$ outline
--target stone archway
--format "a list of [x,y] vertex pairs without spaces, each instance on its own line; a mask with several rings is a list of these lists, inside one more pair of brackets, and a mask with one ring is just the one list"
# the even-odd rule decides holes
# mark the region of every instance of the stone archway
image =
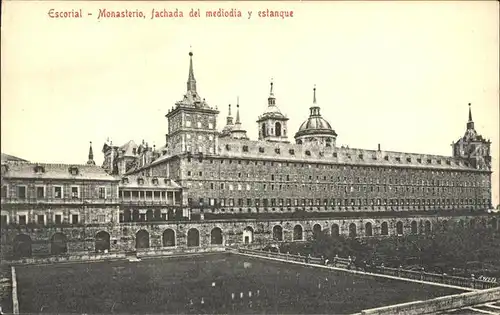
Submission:
[[32,241],[30,237],[28,235],[24,234],[18,234],[14,239],[13,246],[13,251],[15,258],[31,257],[32,253]]
[[253,242],[254,235],[254,231],[253,228],[248,226],[243,231],[243,243],[245,244],[249,244]]
[[171,247],[176,246],[175,231],[172,229],[167,229],[163,232],[162,239],[163,247]]
[[297,224],[298,225],[295,225],[293,232],[293,240],[296,241],[302,241],[303,239],[303,229],[301,225]]
[[313,227],[313,239],[318,239],[321,234],[322,229],[320,224],[315,224]]
[[211,230],[211,244],[214,245],[222,245],[223,243],[223,237],[222,230],[218,227],[216,227]]
[[283,241],[283,230],[281,226],[279,225],[277,225],[273,227],[273,240],[278,241]]
[[192,228],[188,231],[187,236],[187,246],[190,247],[196,247],[200,246],[200,239],[199,232],[196,228]]
[[142,249],[149,248],[150,246],[150,241],[149,232],[145,230],[139,230],[136,234],[136,249]]
[[95,248],[96,252],[102,252],[109,251],[110,249],[110,234],[105,231],[101,231],[96,234],[95,239]]
[[50,241],[50,251],[52,255],[58,255],[62,254],[67,253],[67,239],[66,235],[63,234],[58,232],[53,234]]

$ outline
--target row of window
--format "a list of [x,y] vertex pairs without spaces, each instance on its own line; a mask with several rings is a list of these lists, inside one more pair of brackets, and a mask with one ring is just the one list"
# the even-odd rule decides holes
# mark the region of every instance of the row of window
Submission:
[[[387,155],[383,157],[383,160],[387,161],[391,160],[400,163],[404,161],[408,163],[414,163],[432,165],[432,164],[443,165],[449,165],[447,166],[456,165],[464,165],[468,167],[469,163],[465,161],[455,160],[428,158],[424,159],[420,158],[414,158],[410,157],[402,158],[399,156],[393,156],[391,157]],[[348,159],[371,160],[375,161],[379,159],[375,154],[370,157],[368,157],[363,154],[356,154],[346,153],[344,154]],[[242,152],[249,152],[250,149],[248,145],[244,145],[240,148]],[[282,154],[280,148],[274,148],[274,151],[270,151],[278,155]],[[231,144],[225,144],[225,151],[231,151],[232,149]],[[259,147],[258,150],[259,153],[265,153],[266,151],[265,147]],[[294,156],[295,154],[295,149],[289,149],[288,151],[289,155]],[[304,153],[307,157],[312,155],[310,150],[305,150]],[[338,152],[333,152],[331,156],[334,158],[338,158],[339,154]],[[320,151],[318,154],[320,157],[324,157],[325,153]],[[199,140],[203,140],[201,136],[199,136]]]
[[[46,187],[41,185],[35,186],[34,195],[28,194],[28,190],[26,185],[16,185],[16,196],[9,196],[9,191],[7,185],[2,185],[1,198],[16,197],[20,199],[30,198],[44,198],[48,197]],[[64,186],[52,186],[52,198],[57,199],[64,199]],[[70,186],[69,198],[76,199],[80,198],[80,186]],[[97,194],[98,199],[107,199],[109,195],[109,191],[104,187],[98,187]]]
[[[8,218],[7,215],[1,215],[1,225],[5,225],[9,223],[16,223],[20,225],[26,225],[30,223],[36,224],[43,225],[47,224],[47,216],[42,214],[36,215],[33,221],[29,222],[28,216],[23,214],[17,216],[17,222],[8,222]],[[63,214],[55,214],[52,218],[52,224],[63,224]],[[80,224],[80,219],[79,221],[80,216],[77,214],[72,214],[69,219],[71,224]],[[104,223],[106,218],[105,215],[98,215],[97,219],[99,223]]]
[[[358,192],[376,192],[411,193],[426,193],[434,195],[437,193],[460,193],[471,194],[475,192],[482,193],[478,188],[450,187],[429,187],[393,186],[377,186],[361,185],[349,186],[341,184],[335,185],[326,185],[322,184],[310,185],[303,184],[299,185],[257,184],[253,184],[254,190],[260,190],[283,191],[292,189],[304,191],[304,190],[315,191],[328,191],[349,193]],[[249,184],[233,184],[221,183],[218,186],[221,191],[226,189],[230,191],[235,190],[239,191],[244,190],[250,191],[252,186]],[[210,183],[210,189],[213,190],[217,189],[217,185],[214,183]],[[192,183],[188,182],[186,186],[191,187]],[[199,182],[200,187],[204,185]]]
[[[280,206],[370,206],[400,206],[415,206],[436,205],[441,206],[472,205],[479,205],[490,206],[490,199],[379,199],[338,199],[334,198],[328,199],[302,199],[280,198],[262,199],[258,198],[254,199],[248,198],[226,198],[208,198],[206,205],[204,198],[199,198],[199,205],[220,206],[220,207],[229,206],[258,206],[269,207]],[[193,205],[193,199],[188,197],[188,204]]]

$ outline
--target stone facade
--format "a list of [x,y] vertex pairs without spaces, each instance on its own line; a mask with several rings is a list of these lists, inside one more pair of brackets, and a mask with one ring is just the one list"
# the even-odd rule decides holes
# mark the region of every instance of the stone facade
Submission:
[[138,146],[133,140],[119,147],[108,141],[103,146],[104,161],[102,167],[95,166],[91,147],[87,165],[40,164],[23,161],[2,161],[2,256],[63,254],[93,251],[102,252],[123,252],[211,246],[244,243],[264,244],[279,241],[304,241],[320,231],[357,237],[379,237],[416,233],[428,234],[452,224],[467,225],[479,224],[498,229],[498,218],[486,211],[491,208],[491,171],[490,144],[475,131],[470,111],[465,135],[453,147],[453,156],[443,156],[374,150],[354,149],[336,146],[336,133],[320,113],[315,94],[309,117],[295,135],[295,143],[288,142],[287,117],[278,109],[272,83],[266,110],[258,119],[259,140],[249,140],[239,118],[239,101],[235,124],[230,116],[222,132],[217,129],[218,109],[210,106],[198,95],[191,52],[186,95],[167,113],[168,127],[165,146],[157,148],[144,141]]

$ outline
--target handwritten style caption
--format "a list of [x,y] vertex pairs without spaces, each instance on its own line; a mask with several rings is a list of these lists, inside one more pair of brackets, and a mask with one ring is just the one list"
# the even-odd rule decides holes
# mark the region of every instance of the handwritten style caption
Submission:
[[236,9],[229,9],[221,8],[214,10],[205,10],[203,11],[198,8],[193,8],[187,11],[176,9],[172,10],[166,9],[158,9],[154,8],[146,13],[142,10],[138,9],[132,10],[127,9],[121,10],[111,10],[103,8],[96,11],[85,11],[82,9],[75,9],[63,11],[55,9],[50,9],[47,14],[50,19],[76,19],[88,17],[95,17],[99,20],[104,19],[154,19],[177,18],[236,18],[240,19],[263,18],[285,19],[294,17],[294,11],[282,10],[275,10],[265,9],[257,11],[248,10],[244,11]]

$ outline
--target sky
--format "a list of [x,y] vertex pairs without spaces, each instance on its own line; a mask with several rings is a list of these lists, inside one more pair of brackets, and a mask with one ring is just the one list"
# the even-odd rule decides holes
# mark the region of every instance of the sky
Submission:
[[[241,118],[250,138],[257,139],[257,117],[266,110],[271,77],[278,106],[289,118],[289,140],[309,114],[315,84],[321,112],[338,134],[337,144],[353,148],[376,149],[378,143],[385,150],[451,156],[451,143],[464,135],[470,102],[476,130],[492,142],[493,186],[493,205],[499,203],[499,3],[494,1],[372,2],[353,1],[233,2],[119,2],[2,1],[1,39],[1,152],[38,162],[83,163],[87,161],[89,141],[93,142],[95,161],[102,164],[102,146],[108,137],[118,146],[130,140],[163,146],[167,129],[166,113],[185,94],[188,71],[190,46],[193,52],[194,71],[200,96],[221,111],[218,120],[219,130],[224,126],[228,104],[235,104],[239,96]],[[100,8],[109,11],[142,10],[146,18],[97,19]],[[206,18],[204,11],[220,9],[242,11],[242,18]],[[48,16],[49,9],[56,11],[82,10],[84,18],[55,19]],[[258,10],[294,11],[292,18],[259,18]],[[184,18],[150,18],[153,9],[162,11],[178,9],[184,13]],[[199,9],[203,17],[189,18],[189,9]]]

